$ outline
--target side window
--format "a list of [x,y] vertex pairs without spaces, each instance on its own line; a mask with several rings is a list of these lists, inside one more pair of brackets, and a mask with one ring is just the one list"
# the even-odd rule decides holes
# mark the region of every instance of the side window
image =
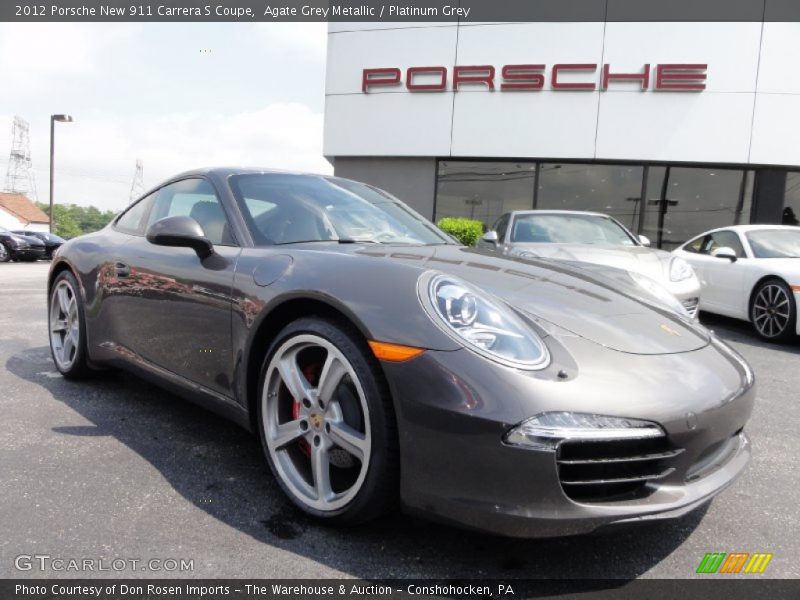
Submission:
[[510,214],[505,214],[498,219],[493,226],[492,229],[497,232],[498,237],[498,241],[502,242],[504,240],[508,225],[510,216]]
[[701,253],[704,242],[708,236],[699,236],[684,246],[683,250],[687,252],[694,253]]
[[214,189],[210,183],[203,179],[187,179],[173,183],[161,188],[158,198],[148,220],[148,226],[156,221],[166,217],[175,216],[187,216],[197,221],[210,241],[216,245],[235,245],[227,219]]
[[141,199],[135,204],[127,209],[117,220],[115,224],[116,229],[125,233],[142,236],[145,230],[144,221],[150,210],[159,192],[156,191]]
[[720,231],[708,235],[708,240],[704,246],[704,253],[710,254],[715,250],[722,247],[728,247],[734,250],[738,259],[745,256],[744,250],[738,235],[732,231]]

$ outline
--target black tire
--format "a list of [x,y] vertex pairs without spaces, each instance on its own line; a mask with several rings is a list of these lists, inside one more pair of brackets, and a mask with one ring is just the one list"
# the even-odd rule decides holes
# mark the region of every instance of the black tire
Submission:
[[[80,287],[73,273],[65,270],[60,273],[53,282],[48,295],[48,337],[50,344],[51,356],[58,371],[67,379],[80,379],[88,377],[93,372],[89,365],[86,347],[86,323]],[[67,284],[75,295],[77,306],[77,319],[78,343],[76,344],[74,357],[67,367],[55,357],[58,350],[54,346],[53,323],[52,323],[54,295],[61,285]]]
[[770,278],[760,283],[754,291],[751,299],[749,312],[750,320],[756,332],[762,339],[772,342],[782,342],[792,339],[796,333],[797,308],[793,292],[785,282],[778,278]]
[[0,243],[0,263],[5,263],[11,261],[11,253],[4,244]]
[[[287,325],[272,342],[261,368],[258,392],[257,426],[262,446],[271,470],[283,491],[291,501],[307,515],[332,525],[353,525],[377,518],[395,509],[399,501],[399,456],[396,420],[389,392],[379,365],[359,332],[343,323],[319,317],[308,317],[299,319]],[[342,353],[352,367],[359,381],[368,406],[370,430],[370,451],[366,474],[355,496],[345,505],[335,510],[318,510],[305,504],[291,489],[281,476],[269,450],[264,415],[265,398],[264,393],[269,366],[277,351],[293,338],[309,334],[326,340]]]

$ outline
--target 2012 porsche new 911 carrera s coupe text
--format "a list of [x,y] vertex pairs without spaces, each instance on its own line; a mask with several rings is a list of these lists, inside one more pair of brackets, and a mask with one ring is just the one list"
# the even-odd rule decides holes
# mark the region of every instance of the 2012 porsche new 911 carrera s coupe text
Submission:
[[512,536],[548,536],[581,533],[616,524],[680,516],[705,503],[735,480],[747,464],[751,450],[744,431],[755,397],[753,372],[743,359],[695,321],[591,267],[537,258],[504,257],[495,252],[463,247],[390,195],[368,185],[333,177],[239,169],[210,169],[178,175],[134,203],[103,230],[68,241],[56,252],[49,276],[49,331],[53,360],[64,377],[81,378],[102,367],[130,369],[257,432],[273,474],[288,498],[307,513],[327,522],[355,524],[399,507],[451,523]]

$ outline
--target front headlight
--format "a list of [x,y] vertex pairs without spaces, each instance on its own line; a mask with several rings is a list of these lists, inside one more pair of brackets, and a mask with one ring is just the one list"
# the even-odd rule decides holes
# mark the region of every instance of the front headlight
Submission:
[[645,439],[664,436],[663,430],[655,423],[634,419],[585,413],[559,412],[547,412],[528,419],[510,430],[505,436],[504,440],[507,444],[542,450],[554,450],[562,440],[604,440]]
[[687,261],[679,257],[673,257],[670,264],[669,277],[671,281],[676,282],[682,281],[690,278],[695,275],[693,268]]
[[447,333],[477,353],[506,365],[528,370],[541,369],[548,365],[550,358],[546,347],[540,338],[514,313],[469,284],[447,275],[434,275],[429,273],[420,278],[420,298],[429,315]]
[[687,318],[691,317],[681,302],[672,294],[658,282],[644,275],[633,272],[629,272],[630,276],[639,287],[644,290],[651,296],[678,314]]

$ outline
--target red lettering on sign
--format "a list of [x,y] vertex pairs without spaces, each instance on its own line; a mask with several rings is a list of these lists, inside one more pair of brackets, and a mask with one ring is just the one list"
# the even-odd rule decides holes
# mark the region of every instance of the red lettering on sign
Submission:
[[565,83],[559,82],[558,78],[560,73],[570,71],[589,71],[594,72],[597,68],[597,64],[591,64],[585,63],[581,64],[573,63],[567,64],[556,64],[552,66],[551,87],[555,90],[586,90],[588,91],[596,89],[596,83]]
[[[447,86],[447,69],[442,66],[432,66],[430,67],[412,67],[407,69],[406,80],[406,86],[409,91],[444,91]],[[439,75],[439,82],[430,84],[418,84],[414,83],[414,77],[418,75],[432,75]]]
[[376,86],[390,86],[399,84],[401,81],[401,72],[399,68],[375,68],[371,69],[364,69],[362,76],[362,92],[367,92],[369,87]]
[[458,91],[460,84],[477,84],[486,85],[490,91],[494,91],[494,84],[495,70],[494,66],[488,65],[482,65],[480,66],[455,66],[453,72],[453,87],[454,91]]
[[520,64],[518,65],[504,65],[501,72],[503,82],[499,88],[503,91],[510,91],[514,90],[521,91],[531,91],[544,89],[545,77],[543,73],[545,69],[545,64]]
[[655,84],[654,89],[662,91],[701,91],[706,89],[707,69],[708,64],[660,64],[656,66]]
[[647,90],[649,86],[650,74],[650,64],[645,64],[642,73],[610,73],[610,64],[604,64],[603,69],[601,83],[601,89],[606,90],[610,81],[639,81],[642,90]]

